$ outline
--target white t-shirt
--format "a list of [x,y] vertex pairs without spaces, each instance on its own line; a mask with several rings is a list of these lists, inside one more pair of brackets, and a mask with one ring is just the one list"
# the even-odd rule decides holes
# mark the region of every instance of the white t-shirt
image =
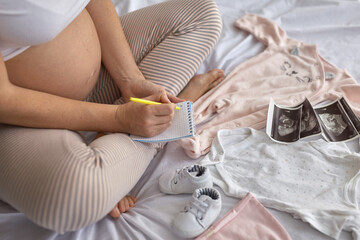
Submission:
[[73,19],[77,17],[86,6],[90,0],[0,0],[0,48],[3,58],[5,61],[19,54],[24,51],[29,47],[34,45],[38,45],[49,41],[56,37],[59,33],[69,25]]
[[213,142],[210,153],[199,163],[209,167],[215,184],[221,187],[227,195],[242,198],[249,192],[265,206],[289,213],[309,223],[316,229],[327,235],[337,239],[342,230],[352,231],[354,239],[360,239],[360,213],[357,196],[360,186],[360,154],[349,150],[345,143],[329,143],[322,139],[307,142],[301,141],[290,144],[282,144],[274,142],[263,132],[248,128],[241,128],[230,130],[220,130]]

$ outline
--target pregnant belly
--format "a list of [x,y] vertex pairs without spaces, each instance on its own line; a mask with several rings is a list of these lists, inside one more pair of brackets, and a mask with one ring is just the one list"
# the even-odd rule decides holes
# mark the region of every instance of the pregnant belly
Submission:
[[10,81],[17,86],[40,91],[68,98],[83,100],[90,92],[96,83],[101,63],[101,52],[98,38],[94,24],[89,14],[85,9],[72,23],[55,38],[49,42],[41,45],[31,47],[19,55],[5,62]]

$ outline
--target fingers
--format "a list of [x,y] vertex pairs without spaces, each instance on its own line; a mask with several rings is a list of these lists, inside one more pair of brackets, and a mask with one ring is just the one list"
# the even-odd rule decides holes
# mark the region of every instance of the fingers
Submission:
[[160,92],[149,96],[145,98],[143,99],[145,99],[161,103],[170,103],[170,101],[167,96],[166,92],[164,91],[165,92]]
[[185,101],[186,100],[177,97],[169,93],[165,92],[165,89],[164,91],[147,97],[145,99],[162,103],[177,103]]
[[174,103],[184,102],[185,100],[186,99],[179,98],[168,93],[167,92],[167,96],[170,101]]
[[173,117],[173,115],[158,115],[153,118],[155,119],[153,119],[151,124],[148,124],[155,127],[159,126],[160,127],[162,125],[168,125],[168,124],[170,125],[172,121]]
[[161,94],[160,98],[160,102],[167,103],[176,103],[183,102],[186,100],[177,97],[169,93],[165,92],[162,94]]
[[144,115],[151,116],[146,119],[145,118],[144,126],[146,126],[146,130],[149,131],[145,134],[150,137],[158,134],[162,132],[167,129],[171,125],[175,112],[175,105],[173,104],[164,104],[160,105],[151,105],[146,107],[149,109],[149,113],[145,113]]
[[152,132],[149,132],[148,136],[145,137],[150,137],[155,136],[161,133],[167,129],[169,126],[170,128],[171,123],[166,123],[168,124],[161,124],[154,126],[152,130],[150,131]]
[[168,97],[167,93],[164,91],[160,96],[160,102],[165,103],[171,103],[171,102]]
[[149,105],[148,107],[152,114],[154,114],[154,116],[159,116],[157,117],[164,116],[171,116],[171,118],[169,120],[171,121],[174,114],[174,112],[176,105],[172,103],[166,103],[168,104],[154,105]]
[[[142,103],[135,102],[131,102],[122,105],[118,107],[116,114],[116,118],[122,127],[121,131],[132,134],[147,137],[151,137],[156,135],[164,131],[170,126],[174,116],[175,112],[175,104],[171,103],[166,103],[155,105],[150,105]],[[152,101],[156,99],[155,95],[150,98],[146,99]]]
[[[185,100],[172,95],[164,91],[163,92],[159,92],[159,93],[148,96],[144,98],[144,99],[160,103],[173,103],[177,103],[185,101]],[[175,104],[173,104],[173,108],[177,107],[175,105]]]

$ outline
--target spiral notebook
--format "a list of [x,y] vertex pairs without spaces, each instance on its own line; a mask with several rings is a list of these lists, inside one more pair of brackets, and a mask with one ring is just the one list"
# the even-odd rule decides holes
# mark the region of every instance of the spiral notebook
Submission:
[[161,133],[155,136],[148,138],[139,136],[131,135],[130,136],[133,140],[137,141],[146,142],[165,142],[172,141],[188,137],[194,136],[195,132],[195,128],[193,120],[193,111],[192,104],[190,101],[182,102],[175,104],[180,107],[180,110],[175,110],[174,117],[171,126]]

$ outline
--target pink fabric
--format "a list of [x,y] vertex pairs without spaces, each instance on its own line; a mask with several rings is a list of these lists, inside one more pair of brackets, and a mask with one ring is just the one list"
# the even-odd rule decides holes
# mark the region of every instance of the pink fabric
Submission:
[[219,239],[224,240],[228,239],[231,240],[235,239],[248,240],[258,239],[267,240],[290,240],[291,238],[284,228],[280,224],[261,203],[256,200],[249,192],[240,202],[223,217],[198,237],[195,240],[206,240],[204,239],[214,240]]
[[[213,139],[219,129],[231,129],[245,127],[260,129],[265,128],[269,101],[272,97],[278,105],[294,106],[300,103],[307,97],[313,105],[326,100],[334,100],[343,95],[356,113],[360,116],[360,87],[357,83],[345,70],[337,68],[325,60],[318,54],[316,46],[289,38],[283,30],[272,21],[252,14],[247,14],[236,21],[235,25],[240,29],[252,33],[256,38],[264,43],[267,47],[263,52],[236,67],[223,81],[194,103],[196,125],[209,119],[216,113],[214,118],[198,127],[195,137],[179,140],[178,142],[190,157],[197,158],[209,151]],[[325,72],[330,72],[334,74],[332,79],[325,79]]]

